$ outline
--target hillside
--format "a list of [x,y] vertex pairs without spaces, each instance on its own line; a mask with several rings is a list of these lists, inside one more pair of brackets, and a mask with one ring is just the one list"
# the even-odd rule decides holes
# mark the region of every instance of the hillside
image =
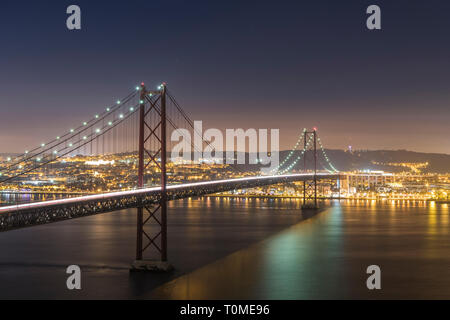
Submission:
[[[450,155],[445,154],[427,153],[422,153],[403,150],[389,150],[367,151],[355,151],[351,153],[341,150],[325,150],[329,158],[336,168],[342,171],[362,170],[366,169],[377,170],[381,170],[393,172],[408,171],[412,172],[416,169],[426,173],[432,172],[435,173],[450,173]],[[282,152],[280,159],[284,159],[288,152]],[[320,162],[324,163],[323,157],[319,157]]]

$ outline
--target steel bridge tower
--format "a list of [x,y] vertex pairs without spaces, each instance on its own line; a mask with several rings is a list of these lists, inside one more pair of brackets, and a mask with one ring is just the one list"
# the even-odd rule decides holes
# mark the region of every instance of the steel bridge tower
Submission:
[[303,170],[305,173],[309,170],[313,170],[314,175],[312,180],[307,181],[303,181],[303,208],[318,208],[317,197],[317,133],[317,129],[315,128],[311,131],[305,131],[304,140],[304,151],[305,149],[304,158]]
[[[138,188],[142,188],[146,185],[144,180],[146,169],[152,166],[156,167],[160,174],[161,195],[158,204],[151,206],[145,205],[141,203],[137,208],[137,227],[136,250],[136,259],[132,266],[131,270],[146,271],[169,271],[172,267],[167,261],[167,179],[166,162],[167,150],[166,127],[166,84],[159,86],[157,91],[148,91],[142,82],[140,89],[139,132],[138,153],[139,157],[138,174]],[[156,251],[157,257],[153,256],[151,260],[146,258],[143,254],[147,251]],[[152,234],[149,229],[150,225],[156,226],[157,230]],[[156,147],[149,147],[151,138],[156,142]],[[161,159],[158,163],[158,155]]]

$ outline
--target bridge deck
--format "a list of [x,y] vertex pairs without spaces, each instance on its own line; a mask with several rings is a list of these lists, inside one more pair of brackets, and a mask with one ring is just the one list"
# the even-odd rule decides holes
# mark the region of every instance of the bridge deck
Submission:
[[[149,206],[159,201],[161,194],[161,187],[154,187],[141,189],[116,192],[54,200],[10,206],[0,207],[0,232],[18,228],[42,224],[125,209],[137,207],[141,205]],[[166,186],[169,200],[179,199],[235,190],[290,182],[310,180],[314,179],[314,174],[296,174],[269,176],[248,177],[242,178],[210,181]],[[317,173],[316,180],[336,178],[339,174]]]

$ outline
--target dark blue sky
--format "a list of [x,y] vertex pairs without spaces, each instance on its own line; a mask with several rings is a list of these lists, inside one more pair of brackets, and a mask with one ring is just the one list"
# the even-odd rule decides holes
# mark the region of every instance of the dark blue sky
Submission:
[[[0,5],[0,151],[22,151],[62,132],[88,118],[127,93],[140,81],[156,85],[164,80],[192,118],[204,121],[204,127],[233,128],[280,128],[283,148],[291,147],[303,127],[317,126],[326,147],[343,148],[350,144],[357,149],[404,149],[450,153],[450,103],[450,43],[450,2],[445,0],[345,1],[246,1],[195,1],[120,1],[3,1]],[[71,4],[80,5],[82,12],[82,31],[69,31],[66,27],[66,7]],[[382,31],[366,30],[366,7],[371,4],[380,5],[382,12]]]

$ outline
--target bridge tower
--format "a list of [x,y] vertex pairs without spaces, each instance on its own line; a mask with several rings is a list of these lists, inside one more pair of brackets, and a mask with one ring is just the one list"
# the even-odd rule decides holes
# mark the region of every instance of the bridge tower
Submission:
[[314,175],[312,180],[306,181],[303,182],[303,208],[318,208],[317,197],[317,129],[314,127],[312,131],[305,131],[304,140],[304,164],[303,169],[305,173],[311,170],[313,171]]
[[[132,266],[131,270],[142,271],[169,271],[172,267],[167,261],[167,183],[166,162],[167,150],[166,127],[166,85],[162,84],[156,91],[148,91],[143,82],[140,87],[139,134],[138,153],[139,157],[138,172],[138,188],[142,188],[146,185],[144,180],[146,169],[154,165],[160,172],[161,195],[159,201],[156,205],[147,205],[141,202],[137,209],[137,229],[136,252],[136,259]],[[147,259],[143,254],[147,252],[150,254],[156,252],[156,258]],[[152,138],[156,142],[156,146],[149,147],[149,142]],[[156,227],[157,230],[152,233],[150,229],[151,226]],[[158,163],[158,155],[161,159]]]

